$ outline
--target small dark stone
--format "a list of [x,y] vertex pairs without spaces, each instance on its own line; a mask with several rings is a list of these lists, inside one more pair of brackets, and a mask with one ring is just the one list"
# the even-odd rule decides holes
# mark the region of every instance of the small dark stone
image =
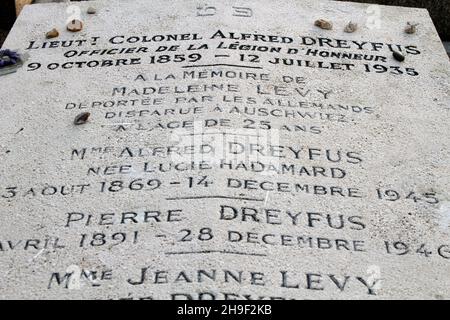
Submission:
[[88,112],[83,112],[75,117],[74,124],[77,125],[81,125],[85,124],[88,120],[90,116],[90,113]]
[[332,22],[328,21],[324,19],[320,19],[315,21],[314,25],[322,29],[327,30],[331,30],[333,29],[333,25]]
[[393,51],[393,56],[397,61],[401,62],[405,61],[406,57],[401,53],[397,51]]

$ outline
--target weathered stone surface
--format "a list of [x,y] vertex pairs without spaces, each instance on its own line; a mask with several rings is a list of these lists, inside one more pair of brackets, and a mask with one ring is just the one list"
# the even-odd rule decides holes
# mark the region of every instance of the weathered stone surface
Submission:
[[[260,299],[281,298],[450,299],[450,209],[449,60],[426,10],[384,7],[382,25],[368,5],[318,1],[248,1],[238,7],[235,1],[209,1],[207,5],[184,1],[129,1],[112,0],[89,3],[26,6],[4,46],[29,53],[29,60],[15,74],[0,77],[0,208],[0,298],[51,298]],[[77,34],[63,28],[70,19],[82,19],[85,28]],[[333,21],[334,30],[323,30],[313,25],[318,18]],[[407,21],[421,23],[416,35],[403,32]],[[48,41],[42,31],[57,27],[61,37]],[[89,122],[76,126],[73,119],[84,112],[90,113]],[[343,32],[349,20],[360,26],[353,34]],[[393,49],[407,56],[403,63],[393,59]],[[95,16],[85,14],[91,4],[99,10]]]

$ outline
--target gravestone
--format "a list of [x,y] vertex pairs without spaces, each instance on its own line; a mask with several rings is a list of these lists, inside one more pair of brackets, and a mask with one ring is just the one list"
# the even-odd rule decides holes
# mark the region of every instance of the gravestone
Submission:
[[[252,299],[450,299],[449,62],[427,10],[324,1],[170,1],[126,1],[110,0],[85,3],[26,6],[4,45],[28,56],[17,72],[0,77],[0,104],[2,111],[0,131],[0,298],[89,299]],[[74,34],[65,29],[74,20],[83,21],[83,30]],[[319,18],[333,23],[331,31],[314,25]],[[403,32],[408,22],[420,24],[414,35]],[[46,40],[45,32],[57,27],[60,37]],[[343,32],[350,21],[359,25],[354,33]],[[96,14],[86,14],[89,6],[96,8]]]

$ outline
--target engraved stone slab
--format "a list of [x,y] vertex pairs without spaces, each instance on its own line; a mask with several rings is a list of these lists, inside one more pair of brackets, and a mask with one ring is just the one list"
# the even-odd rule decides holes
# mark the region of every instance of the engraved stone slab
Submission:
[[[3,47],[27,53],[28,59],[18,72],[0,77],[0,268],[0,298],[129,299],[376,299],[401,298],[450,299],[449,60],[426,10],[324,1],[126,1],[110,0],[85,3],[32,5],[25,8]],[[83,21],[83,30],[72,34],[65,27],[75,20]],[[318,18],[333,23],[330,31],[314,26]],[[408,22],[419,24],[415,35],[403,32]],[[46,40],[45,33],[57,27],[60,37]],[[350,20],[359,26],[354,33],[343,32]],[[405,56],[404,62],[397,61],[392,52]],[[88,6],[95,6],[96,14],[87,14]]]

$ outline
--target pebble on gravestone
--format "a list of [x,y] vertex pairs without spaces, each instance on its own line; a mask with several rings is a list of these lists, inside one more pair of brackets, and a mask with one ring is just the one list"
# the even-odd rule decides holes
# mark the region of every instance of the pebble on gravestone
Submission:
[[49,39],[55,38],[59,36],[59,33],[57,29],[55,28],[52,29],[52,30],[46,33],[46,38]]
[[82,30],[83,29],[83,25],[82,21],[76,19],[72,19],[67,25],[67,30],[73,32],[78,32]]
[[84,124],[88,121],[91,114],[89,112],[85,112],[76,116],[74,120],[74,124],[76,125],[80,125]]
[[[108,17],[92,17],[81,33],[65,33],[63,39],[47,40],[40,31],[66,25],[66,3],[27,6],[4,43],[7,48],[17,48],[23,65],[15,73],[2,75],[0,89],[0,271],[0,299],[222,299],[256,300],[347,299],[450,299],[449,261],[450,191],[449,81],[450,63],[427,10],[383,6],[381,26],[366,24],[370,5],[320,0],[247,0],[210,0],[201,7],[190,1],[109,0],[96,3],[107,5]],[[314,26],[314,18],[328,18],[338,27],[328,30]],[[421,24],[415,37],[404,33],[406,21]],[[343,32],[348,21],[361,24],[356,33]],[[76,2],[83,14],[93,2]],[[22,52],[30,56],[24,62]]]
[[349,22],[346,26],[344,30],[347,33],[353,33],[357,31],[358,27],[359,26],[355,23],[351,22]]
[[332,30],[333,28],[333,24],[329,21],[324,19],[320,19],[315,21],[315,26],[316,26],[322,29],[327,30]]

